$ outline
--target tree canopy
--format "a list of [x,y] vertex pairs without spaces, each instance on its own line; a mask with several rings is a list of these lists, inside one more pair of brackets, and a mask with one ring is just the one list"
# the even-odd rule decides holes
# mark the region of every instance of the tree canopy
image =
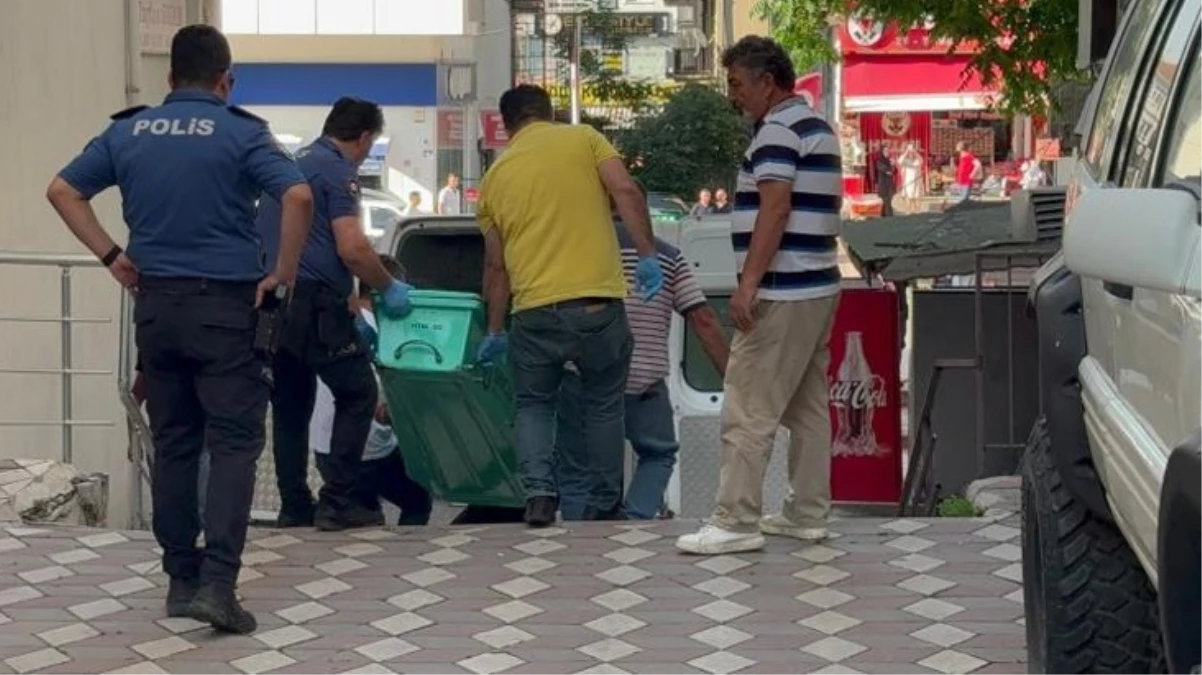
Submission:
[[723,94],[711,88],[697,84],[688,84],[673,95],[661,110],[639,116],[630,129],[617,132],[614,138],[622,150],[633,175],[651,191],[664,192],[688,197],[701,187],[731,188],[748,141],[748,129]]
[[838,59],[829,37],[830,20],[847,16],[853,4],[856,13],[905,26],[927,21],[933,21],[932,38],[952,40],[954,44],[969,42],[980,46],[969,65],[986,86],[994,86],[1002,93],[996,107],[1005,112],[1045,115],[1057,104],[1052,90],[1061,83],[1080,79],[1087,75],[1076,68],[1078,0],[853,0],[759,0],[754,11],[756,16],[769,22],[773,37],[789,50],[800,72]]

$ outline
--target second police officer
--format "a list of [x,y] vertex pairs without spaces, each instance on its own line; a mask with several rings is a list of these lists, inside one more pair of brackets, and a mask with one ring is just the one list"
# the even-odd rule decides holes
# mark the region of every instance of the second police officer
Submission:
[[[325,531],[384,524],[380,512],[363,507],[352,496],[360,462],[376,409],[378,393],[369,353],[348,303],[354,291],[354,277],[378,292],[385,313],[395,316],[408,312],[410,286],[389,276],[372,247],[361,222],[358,171],[384,127],[383,110],[374,102],[345,97],[336,101],[323,126],[322,137],[297,152],[297,163],[314,192],[314,218],[299,266],[298,279],[274,362],[275,387],[272,401],[274,458],[281,503],[279,527],[315,526]],[[322,485],[316,507],[307,484],[309,453],[308,431],[316,394],[316,377],[320,377],[334,395],[335,410],[328,462],[322,462]],[[279,235],[281,210],[269,194],[261,202],[257,225],[267,251],[271,254]]]
[[[256,629],[256,619],[239,605],[235,593],[254,490],[256,463],[265,443],[264,423],[269,397],[269,346],[256,341],[257,323],[267,318],[255,310],[292,284],[311,219],[312,195],[303,175],[276,142],[265,121],[227,102],[233,85],[231,50],[225,37],[212,26],[196,25],[180,29],[171,43],[170,93],[159,107],[138,106],[113,115],[111,124],[59,173],[48,188],[48,198],[74,235],[101,261],[124,287],[137,290],[134,314],[136,340],[145,379],[147,404],[155,449],[152,481],[153,531],[163,551],[163,568],[170,578],[166,609],[169,617],[187,616],[228,632],[249,633]],[[263,191],[282,205],[280,246],[272,275],[266,271],[254,227],[255,199]],[[114,184],[120,188],[124,218],[129,228],[128,253],[117,246],[99,223],[89,200]],[[205,549],[198,548],[197,474],[203,444],[211,454],[211,477],[204,515]]]

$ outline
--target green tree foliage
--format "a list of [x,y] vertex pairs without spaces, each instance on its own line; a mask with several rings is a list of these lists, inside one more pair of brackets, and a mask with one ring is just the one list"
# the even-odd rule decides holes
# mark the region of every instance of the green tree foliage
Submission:
[[722,93],[700,84],[688,84],[671,97],[661,111],[640,115],[631,128],[617,133],[615,140],[622,149],[632,173],[651,191],[666,192],[687,197],[702,187],[732,187],[744,151],[749,140],[747,127]]
[[907,26],[930,19],[934,22],[932,38],[979,44],[979,50],[970,63],[969,70],[978,74],[986,85],[997,87],[1002,95],[996,106],[1004,112],[1046,115],[1058,104],[1052,90],[1061,83],[1079,80],[1089,75],[1076,69],[1076,55],[1078,8],[1076,0],[872,0],[760,0],[754,9],[757,16],[769,22],[773,37],[791,51],[800,72],[820,63],[830,63],[837,57],[830,45],[829,33],[830,19],[846,16],[851,6],[865,15]]

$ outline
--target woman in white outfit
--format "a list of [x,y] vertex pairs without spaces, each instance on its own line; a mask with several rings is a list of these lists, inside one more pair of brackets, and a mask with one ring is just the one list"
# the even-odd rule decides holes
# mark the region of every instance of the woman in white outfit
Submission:
[[912,142],[906,148],[898,163],[901,168],[902,186],[901,193],[908,213],[912,213],[918,211],[918,201],[923,191],[923,160]]

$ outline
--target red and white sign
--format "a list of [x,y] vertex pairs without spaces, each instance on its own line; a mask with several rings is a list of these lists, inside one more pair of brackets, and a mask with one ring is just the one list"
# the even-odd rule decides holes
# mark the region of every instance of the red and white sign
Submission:
[[971,54],[977,51],[977,44],[970,42],[957,43],[946,38],[936,39],[933,34],[934,23],[930,19],[904,28],[894,23],[887,23],[853,14],[845,23],[840,32],[840,43],[843,54],[902,55],[927,54]]
[[463,131],[464,125],[463,111],[456,109],[440,109],[437,114],[437,140],[439,149],[461,149],[463,145],[464,135]]
[[817,110],[822,103],[823,85],[823,81],[822,74],[818,72],[811,72],[796,79],[793,91],[794,95],[803,98],[810,107]]
[[480,193],[478,188],[472,187],[464,189],[464,198],[467,203],[473,204],[479,202]]
[[893,288],[845,288],[841,296],[830,341],[831,359],[828,371],[832,432],[831,490],[833,501],[895,504],[900,500],[902,485],[902,449],[900,393],[900,363],[898,294]]
[[501,114],[495,110],[481,111],[481,124],[483,144],[486,149],[500,149],[506,147],[509,140]]

